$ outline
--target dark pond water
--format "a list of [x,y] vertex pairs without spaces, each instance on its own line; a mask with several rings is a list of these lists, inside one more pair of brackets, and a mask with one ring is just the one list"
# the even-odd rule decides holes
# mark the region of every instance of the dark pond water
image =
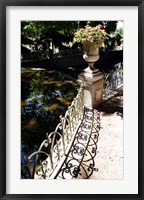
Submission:
[[46,138],[46,133],[49,133],[53,131],[59,122],[59,116],[64,115],[68,107],[71,103],[75,97],[77,93],[78,85],[75,80],[74,80],[68,75],[66,75],[57,71],[35,70],[22,69],[21,72],[21,161],[22,167],[21,174],[21,178],[30,178],[27,171],[27,167],[26,162],[24,158],[27,158],[33,151],[37,150],[42,141]]

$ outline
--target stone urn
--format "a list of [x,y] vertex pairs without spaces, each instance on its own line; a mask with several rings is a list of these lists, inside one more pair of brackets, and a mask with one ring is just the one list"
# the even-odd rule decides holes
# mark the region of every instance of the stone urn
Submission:
[[99,58],[99,49],[102,42],[100,39],[99,41],[93,42],[88,42],[90,41],[83,42],[84,53],[83,57],[86,62],[88,63],[88,67],[81,72],[78,77],[80,81],[83,81],[84,83],[84,105],[91,108],[95,108],[96,106],[102,102],[103,91],[104,81],[104,77],[103,75],[98,69],[94,68],[94,64]]
[[88,63],[88,67],[92,70],[96,69],[94,68],[94,64],[99,58],[99,50],[101,43],[102,45],[102,40],[97,40],[99,41],[91,42],[87,41],[83,42],[84,53],[83,57],[86,62]]

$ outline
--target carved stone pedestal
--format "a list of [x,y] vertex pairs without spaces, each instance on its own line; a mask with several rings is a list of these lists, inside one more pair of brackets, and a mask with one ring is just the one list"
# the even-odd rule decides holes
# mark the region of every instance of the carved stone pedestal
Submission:
[[97,69],[92,70],[88,67],[81,73],[80,74],[78,78],[80,81],[84,81],[84,105],[90,107],[90,108],[94,108],[99,104],[102,102],[103,89],[104,81],[104,77],[102,73]]

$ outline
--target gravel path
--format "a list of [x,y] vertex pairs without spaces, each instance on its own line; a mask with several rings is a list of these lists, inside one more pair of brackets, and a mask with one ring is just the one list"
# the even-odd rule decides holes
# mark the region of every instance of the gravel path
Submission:
[[123,104],[122,96],[116,96],[100,105],[97,109],[101,112],[100,114],[101,128],[99,133],[99,137],[97,145],[97,154],[95,158],[95,166],[98,170],[97,172],[93,172],[92,177],[91,175],[90,179],[103,179],[101,180],[108,179],[123,179],[123,120],[122,115],[123,111],[122,102]]

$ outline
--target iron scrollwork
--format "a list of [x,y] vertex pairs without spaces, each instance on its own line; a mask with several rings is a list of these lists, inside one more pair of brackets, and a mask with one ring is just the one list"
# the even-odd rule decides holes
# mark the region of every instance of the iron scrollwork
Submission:
[[74,140],[63,164],[54,178],[57,179],[69,179],[73,178],[73,179],[77,178],[82,179],[87,179],[91,176],[94,171],[98,171],[99,170],[95,167],[95,163],[94,159],[96,155],[97,145],[99,135],[100,125],[100,113],[95,110],[85,107],[84,112],[84,116],[80,126],[79,127]]

